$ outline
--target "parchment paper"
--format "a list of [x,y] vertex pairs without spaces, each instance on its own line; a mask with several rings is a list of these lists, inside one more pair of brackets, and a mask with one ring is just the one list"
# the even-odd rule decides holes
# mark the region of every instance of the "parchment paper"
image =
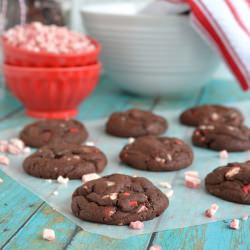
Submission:
[[[236,204],[219,199],[207,193],[204,187],[204,182],[199,190],[195,190],[189,189],[184,186],[184,172],[188,170],[198,170],[202,179],[211,171],[215,168],[228,162],[232,162],[237,161],[242,162],[250,159],[250,152],[238,153],[230,153],[228,160],[220,160],[218,152],[211,151],[194,147],[195,160],[191,167],[180,171],[172,172],[149,172],[137,170],[126,166],[120,163],[118,157],[121,148],[127,143],[127,139],[122,139],[109,136],[104,133],[104,128],[105,120],[96,120],[98,121],[85,122],[91,136],[88,141],[94,141],[96,146],[103,150],[109,159],[109,163],[105,170],[101,175],[105,175],[115,173],[121,173],[146,177],[152,181],[155,185],[159,185],[160,182],[167,181],[172,184],[174,192],[173,196],[170,200],[170,205],[163,215],[158,218],[144,223],[144,229],[139,231],[133,230],[126,226],[112,226],[104,225],[82,221],[73,216],[70,208],[72,192],[81,184],[81,181],[71,181],[66,185],[59,184],[55,181],[48,183],[47,181],[29,176],[22,170],[22,162],[25,156],[10,156],[11,162],[10,166],[0,166],[3,171],[21,184],[22,184],[49,204],[85,230],[89,232],[120,239],[139,234],[150,233],[169,229],[180,228],[212,222],[225,219],[238,218],[245,214],[250,214],[250,206]],[[180,125],[178,121],[179,111],[169,111],[159,113],[168,119],[170,127],[166,135],[179,137],[191,145],[191,137],[193,129]],[[214,219],[206,218],[203,213],[213,203],[217,203],[220,207]],[[234,106],[239,107],[245,115],[246,119],[246,124],[250,125],[250,102],[245,102],[240,104],[234,104]],[[0,131],[0,139],[11,138],[16,136],[20,130]],[[53,195],[54,190],[58,190],[58,195]],[[160,188],[164,191],[166,189]]]

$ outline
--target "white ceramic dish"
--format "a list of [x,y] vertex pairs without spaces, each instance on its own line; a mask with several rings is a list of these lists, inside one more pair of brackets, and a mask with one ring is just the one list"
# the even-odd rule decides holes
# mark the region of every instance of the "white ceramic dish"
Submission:
[[113,80],[124,89],[138,94],[147,95],[165,95],[173,97],[198,91],[208,80],[219,65],[219,60],[217,56],[192,28],[187,15],[175,15],[161,16],[137,15],[135,14],[142,5],[135,5],[128,3],[122,5],[118,2],[108,1],[101,1],[101,5],[95,4],[89,4],[84,7],[82,11],[82,15],[85,26],[89,34],[97,39],[101,42],[103,47],[102,58],[105,70],[112,80]]

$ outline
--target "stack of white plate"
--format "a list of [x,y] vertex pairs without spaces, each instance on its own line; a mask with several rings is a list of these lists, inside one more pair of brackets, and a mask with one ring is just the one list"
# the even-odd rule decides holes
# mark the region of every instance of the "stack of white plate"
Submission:
[[207,81],[219,65],[219,60],[215,53],[210,48],[201,38],[191,26],[188,15],[149,16],[149,15],[136,14],[138,6],[131,3],[100,0],[100,4],[95,3],[86,5],[82,10],[82,15],[85,26],[89,34],[99,40],[102,45],[102,58],[104,65],[104,69],[111,78],[124,89],[138,94],[147,95],[165,95],[173,97],[187,95],[199,90]]

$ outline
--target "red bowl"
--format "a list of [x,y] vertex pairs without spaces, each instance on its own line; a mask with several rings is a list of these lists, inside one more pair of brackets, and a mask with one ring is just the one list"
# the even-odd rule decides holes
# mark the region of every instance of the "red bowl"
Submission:
[[33,117],[39,118],[54,119],[67,118],[75,116],[77,113],[77,107],[94,89],[98,82],[101,70],[101,64],[97,64],[83,67],[61,68],[39,68],[21,67],[6,65],[3,66],[4,76],[8,86],[13,93],[25,106],[27,114]]
[[99,43],[95,40],[89,37],[90,41],[95,45],[96,49],[90,52],[78,54],[60,54],[60,55],[49,53],[37,53],[18,48],[13,46],[4,39],[2,39],[3,49],[4,63],[10,65],[26,67],[71,67],[91,65],[97,63],[100,53],[101,47]]

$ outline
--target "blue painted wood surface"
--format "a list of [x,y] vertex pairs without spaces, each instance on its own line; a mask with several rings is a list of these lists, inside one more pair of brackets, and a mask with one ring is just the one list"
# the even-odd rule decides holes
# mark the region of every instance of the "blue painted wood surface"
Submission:
[[[115,250],[146,249],[153,244],[158,244],[162,246],[164,250],[191,249],[214,249],[225,250],[229,249],[250,250],[250,220],[243,223],[239,231],[235,231],[228,229],[228,221],[223,221],[204,225],[181,229],[170,230],[149,235],[143,235],[123,240],[117,240],[110,238],[88,233],[82,230],[66,218],[58,213],[41,200],[0,171],[0,177],[5,181],[0,186],[0,249],[71,249],[106,249]],[[139,97],[125,93],[107,79],[103,78],[102,82],[92,96],[81,105],[78,119],[94,119],[107,116],[115,110],[124,110],[133,107],[138,107],[150,110],[159,110],[179,108],[185,108],[192,105],[202,103],[225,103],[250,99],[250,93],[243,93],[234,82],[213,81],[197,94],[195,98],[179,101],[169,100],[165,98],[145,98]],[[26,117],[23,110],[18,102],[7,93],[6,98],[0,101],[0,129],[24,125],[32,120]],[[57,239],[53,242],[47,242],[42,240],[41,236],[43,228],[53,228],[56,232]]]

